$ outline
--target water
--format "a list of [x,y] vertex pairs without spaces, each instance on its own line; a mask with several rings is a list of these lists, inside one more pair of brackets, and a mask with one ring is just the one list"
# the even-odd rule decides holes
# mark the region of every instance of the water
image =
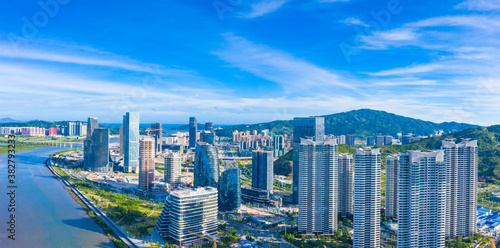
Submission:
[[114,247],[112,243],[103,232],[101,228],[90,218],[79,204],[72,198],[67,190],[63,188],[64,184],[53,177],[49,170],[45,167],[44,162],[50,154],[60,150],[71,149],[68,147],[48,147],[31,150],[21,151],[16,152],[16,177],[18,186],[16,200],[16,240],[7,239],[7,223],[10,214],[8,210],[7,179],[7,154],[0,155],[0,247],[47,247],[54,248],[59,247],[63,248],[70,247]]

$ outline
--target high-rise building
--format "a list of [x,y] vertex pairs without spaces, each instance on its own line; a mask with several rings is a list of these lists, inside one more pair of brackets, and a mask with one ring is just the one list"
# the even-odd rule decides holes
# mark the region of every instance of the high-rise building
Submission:
[[57,135],[57,129],[53,127],[50,127],[49,130],[49,136],[53,136]]
[[277,150],[283,150],[285,146],[284,136],[282,135],[275,135],[273,141],[273,148]]
[[371,136],[369,137],[367,137],[367,146],[371,146],[375,145],[376,141],[375,142],[375,137]]
[[146,190],[149,190],[152,182],[154,181],[155,161],[155,146],[154,139],[150,137],[144,137],[140,140],[139,151],[139,188]]
[[190,148],[194,148],[196,147],[197,137],[197,121],[195,117],[190,117],[189,122],[189,146]]
[[346,144],[346,136],[344,135],[340,135],[338,136],[337,137],[337,143],[340,144]]
[[119,155],[122,156],[123,156],[123,146],[124,142],[123,137],[123,125],[121,125],[119,129]]
[[221,173],[221,176],[219,182],[219,187],[218,191],[219,195],[218,200],[218,206],[219,211],[223,212],[227,212],[236,211],[240,208],[241,204],[241,194],[240,173],[240,169],[236,168],[237,169],[229,169]]
[[399,201],[397,246],[403,248],[414,248],[445,247],[446,196],[447,195],[446,170],[443,150],[429,152],[410,151],[408,154],[399,154]]
[[162,135],[163,133],[162,128],[162,124],[160,123],[151,123],[151,130],[153,130],[151,133],[151,134],[155,141],[156,147],[155,152],[157,153],[161,153],[162,151]]
[[165,182],[172,184],[176,184],[180,182],[181,176],[181,158],[178,154],[174,153],[171,153],[165,157],[164,166],[164,178]]
[[[89,117],[88,119],[87,132],[87,136],[85,140],[84,141],[84,161],[83,165],[84,169],[90,169],[91,166],[89,162],[95,158],[90,159],[91,154],[92,136],[94,130],[99,127],[97,118],[93,117]],[[58,126],[59,130],[61,130],[61,126]],[[94,154],[91,155],[94,156]]]
[[298,205],[299,201],[299,171],[299,152],[298,152],[301,140],[301,138],[311,138],[315,141],[320,142],[324,141],[325,130],[324,123],[324,117],[295,117],[293,121],[293,143],[292,145],[294,150],[293,155],[293,184],[292,188],[293,192],[293,203]]
[[203,143],[204,142],[211,144],[215,144],[215,133],[211,131],[207,131],[205,130],[200,132],[200,139]]
[[76,128],[77,126],[75,122],[68,122],[67,124],[67,128],[65,130],[65,135],[68,136],[75,136],[76,134],[76,130],[77,132]]
[[308,139],[302,139],[299,148],[299,167],[300,171],[299,186],[299,208],[298,229],[299,233],[310,235],[316,234],[327,235],[331,235],[337,233],[337,217],[338,213],[337,209],[338,179],[338,148],[335,140],[315,141]]
[[344,153],[345,154],[339,154],[338,161],[338,213],[345,217],[353,214],[353,192],[354,174],[353,155],[349,155]]
[[109,129],[105,128],[95,128],[92,133],[92,136],[84,141],[84,169],[95,172],[108,172],[113,170],[112,166],[109,160]]
[[385,136],[384,139],[384,145],[392,145],[393,143],[393,137],[391,136]]
[[376,136],[376,145],[380,145],[381,146],[385,145],[384,141],[385,137],[381,135],[377,135],[379,136]]
[[211,122],[206,122],[205,125],[205,130],[208,131],[214,132],[214,124]]
[[477,184],[478,162],[478,151],[477,140],[472,141],[466,140],[456,144],[454,140],[442,141],[442,148],[445,152],[445,160],[447,168],[447,172],[448,192],[446,206],[447,206],[446,237],[452,239],[460,236],[465,237],[473,237],[476,232],[477,218]]
[[124,170],[126,172],[133,172],[137,173],[139,169],[139,112],[127,112],[123,117],[123,138]]
[[270,191],[268,192],[273,193],[273,180],[274,182],[273,173],[273,164],[274,160],[272,151],[254,150],[252,153],[252,187]]
[[217,148],[213,145],[203,142],[199,142],[195,150],[194,176],[194,186],[197,187],[206,187],[204,186],[218,187],[219,175],[219,168],[218,153]]
[[355,154],[354,163],[354,216],[353,227],[354,231],[353,236],[353,248],[380,247],[380,191],[381,169],[381,158],[380,149],[373,149],[367,148],[365,149],[357,149]]
[[201,188],[184,189],[171,192],[167,198],[162,212],[155,228],[157,233],[163,237],[168,237],[172,239],[174,244],[180,246],[189,246],[197,244],[204,239],[196,235],[197,234],[212,236],[216,236],[218,227],[217,220],[218,208],[217,204],[218,193],[216,188],[209,187]]
[[[389,155],[386,160],[386,184],[385,217],[396,220],[398,217],[397,210],[398,212],[398,183],[399,173],[400,159],[400,155]],[[408,157],[406,156],[401,159],[407,159]]]
[[346,137],[346,144],[350,146],[355,146],[355,138],[354,134],[347,134]]

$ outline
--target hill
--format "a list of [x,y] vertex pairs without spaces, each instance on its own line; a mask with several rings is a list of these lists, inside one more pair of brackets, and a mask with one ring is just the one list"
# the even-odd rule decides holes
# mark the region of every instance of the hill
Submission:
[[423,151],[440,149],[442,140],[449,138],[456,138],[458,143],[464,139],[469,138],[472,140],[478,140],[478,161],[479,159],[478,172],[479,176],[484,177],[500,177],[500,145],[499,141],[500,137],[500,125],[494,125],[496,126],[484,127],[478,127],[472,128],[455,133],[444,135],[440,137],[435,137],[421,140],[421,141],[401,146],[402,145],[380,146],[383,158],[390,154],[401,152],[405,152],[409,150],[421,150]]
[[[397,133],[412,133],[416,135],[426,135],[433,134],[441,130],[445,133],[456,132],[478,126],[468,124],[452,122],[436,123],[402,116],[382,111],[367,109],[360,109],[346,112],[321,116],[325,118],[325,133],[337,135],[348,134],[355,134],[356,138],[360,139],[364,139],[369,136],[390,134],[393,135]],[[253,124],[249,125],[238,125],[226,127],[217,131],[218,136],[232,137],[232,132],[236,130],[241,131],[255,130],[260,131],[268,128],[272,133],[283,134],[291,134],[293,131],[293,120],[279,120],[266,123]]]

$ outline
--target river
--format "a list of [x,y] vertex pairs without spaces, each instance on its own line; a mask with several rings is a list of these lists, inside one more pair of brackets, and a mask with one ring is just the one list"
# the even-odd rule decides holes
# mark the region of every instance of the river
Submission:
[[10,213],[8,207],[10,199],[8,186],[7,154],[0,155],[0,247],[23,247],[41,247],[60,248],[72,247],[77,248],[82,247],[114,247],[113,243],[108,239],[102,230],[86,213],[83,209],[71,196],[67,190],[63,188],[64,184],[52,176],[49,170],[45,167],[44,162],[50,154],[60,150],[71,149],[68,147],[46,147],[30,150],[16,152],[16,207],[15,211],[16,231],[15,240],[9,239],[7,230]]

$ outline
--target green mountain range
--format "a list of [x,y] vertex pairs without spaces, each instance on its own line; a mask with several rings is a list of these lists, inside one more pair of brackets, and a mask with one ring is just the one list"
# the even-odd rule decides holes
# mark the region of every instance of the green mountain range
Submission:
[[[474,125],[453,122],[435,123],[402,116],[382,111],[367,109],[360,109],[346,112],[321,116],[325,118],[325,133],[337,135],[348,134],[354,134],[357,139],[364,139],[369,136],[380,135],[393,135],[397,133],[412,133],[416,135],[426,135],[433,134],[441,130],[445,133],[458,132],[473,127],[478,127]],[[293,133],[293,120],[279,120],[271,122],[247,125],[238,125],[226,127],[221,130],[216,130],[219,136],[231,137],[234,130],[242,131],[261,130],[267,129],[276,134],[289,134]]]

